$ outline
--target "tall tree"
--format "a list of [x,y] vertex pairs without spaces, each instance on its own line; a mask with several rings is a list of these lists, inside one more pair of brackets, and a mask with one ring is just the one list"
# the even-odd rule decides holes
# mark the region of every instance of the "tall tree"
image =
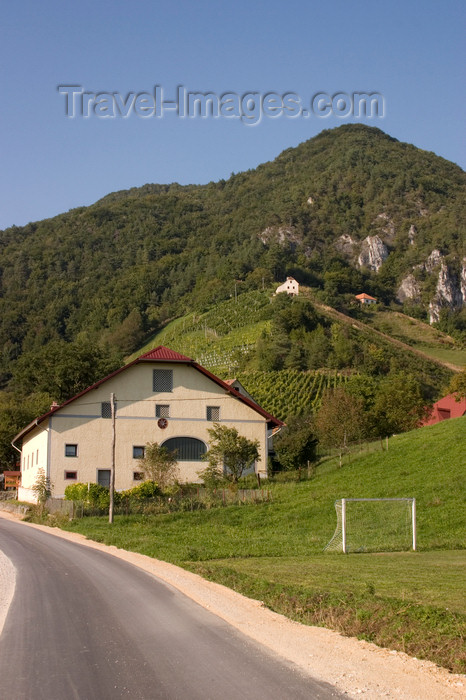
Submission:
[[285,470],[296,470],[315,460],[317,440],[309,417],[294,417],[286,420],[286,425],[280,432],[274,440],[274,448],[280,462]]
[[374,427],[378,434],[383,437],[413,429],[418,426],[423,417],[428,413],[426,402],[421,393],[419,382],[411,375],[401,372],[396,372],[389,375],[381,381],[375,398],[373,410]]
[[19,453],[11,446],[11,442],[15,435],[35,418],[44,413],[49,409],[52,402],[51,396],[46,393],[34,394],[27,397],[20,398],[11,392],[0,392],[0,471],[14,468],[19,459]]
[[340,452],[340,465],[343,452],[350,443],[364,437],[367,426],[367,420],[363,412],[363,403],[361,399],[350,394],[340,387],[324,392],[320,408],[315,419],[315,428],[319,441],[323,446],[339,448]]

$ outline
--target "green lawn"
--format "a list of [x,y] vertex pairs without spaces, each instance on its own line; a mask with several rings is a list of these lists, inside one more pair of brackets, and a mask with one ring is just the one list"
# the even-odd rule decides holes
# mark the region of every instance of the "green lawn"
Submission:
[[[386,598],[397,598],[406,602],[443,608],[466,615],[466,598],[464,594],[464,583],[466,579],[466,552],[462,550],[414,553],[410,552],[395,552],[375,554],[356,554],[345,556],[314,555],[310,557],[283,557],[279,559],[271,557],[255,557],[209,561],[212,570],[226,568],[249,577],[255,577],[284,585],[290,584],[312,590],[336,593],[353,593],[359,596],[368,592]],[[444,578],[445,571],[449,575]]]
[[[93,539],[176,563],[261,600],[274,609],[306,623],[323,625],[431,660],[457,671],[466,670],[466,656],[464,646],[466,611],[464,592],[466,558],[464,550],[465,514],[466,418],[460,418],[391,438],[387,450],[355,457],[341,468],[327,461],[316,477],[308,481],[269,484],[273,501],[254,505],[238,505],[191,512],[179,512],[153,516],[117,516],[113,525],[109,525],[106,518],[88,518],[70,523],[66,528],[80,532]],[[417,500],[418,552],[400,552],[344,555],[322,553],[335,528],[334,500],[343,497],[413,497]]]
[[414,343],[413,347],[436,359],[456,365],[460,368],[466,366],[466,349],[453,348],[448,346],[437,345],[433,345],[422,343]]

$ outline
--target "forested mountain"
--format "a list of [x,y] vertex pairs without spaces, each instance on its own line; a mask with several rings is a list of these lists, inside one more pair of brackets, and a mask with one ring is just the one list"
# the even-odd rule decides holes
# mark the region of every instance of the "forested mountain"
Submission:
[[[402,354],[379,339],[358,334],[352,326],[315,311],[322,303],[358,317],[353,295],[364,291],[374,296],[388,309],[405,311],[418,318],[433,322],[462,342],[466,338],[465,173],[455,165],[364,125],[348,125],[327,131],[251,171],[202,186],[151,185],[111,194],[91,206],[75,209],[54,218],[0,231],[0,389],[0,468],[16,459],[9,442],[17,430],[48,406],[52,400],[63,400],[123,363],[123,358],[139,348],[170,319],[191,313],[202,324],[201,335],[230,333],[227,344],[235,356],[234,371],[267,372],[318,372],[320,368],[370,376],[376,383],[387,374],[412,374],[428,400],[440,392],[452,374],[446,368]],[[290,274],[309,290],[298,305],[285,300],[270,304],[271,291]],[[235,303],[231,310],[218,304],[231,298]],[[175,337],[174,344],[186,343],[187,337]],[[237,318],[241,308],[246,319]],[[236,303],[244,294],[245,304]],[[228,312],[233,314],[226,329]]]
[[466,299],[466,273],[464,269],[465,173],[455,165],[435,155],[397,141],[377,129],[359,125],[347,125],[321,134],[254,170],[202,186],[152,185],[111,194],[91,206],[75,209],[54,218],[0,231],[0,306],[3,382],[7,381],[12,364],[22,353],[35,351],[52,341],[108,342],[122,353],[129,353],[164,320],[190,310],[201,309],[234,293],[235,279],[239,292],[283,279],[288,273],[322,292],[324,301],[337,305],[340,295],[367,291],[387,304],[401,298],[412,313],[428,317],[429,311],[434,320],[441,317],[442,305],[454,311],[452,323],[463,329],[465,321],[460,309]]

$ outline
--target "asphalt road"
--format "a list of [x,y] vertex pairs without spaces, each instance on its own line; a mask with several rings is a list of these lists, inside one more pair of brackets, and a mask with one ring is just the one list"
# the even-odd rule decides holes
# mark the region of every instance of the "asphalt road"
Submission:
[[323,699],[344,697],[329,685],[313,680],[244,636],[229,625],[155,577],[118,558],[0,518],[0,548],[16,567],[16,588],[0,640],[0,699],[6,700],[110,700],[121,698],[140,700],[277,700]]

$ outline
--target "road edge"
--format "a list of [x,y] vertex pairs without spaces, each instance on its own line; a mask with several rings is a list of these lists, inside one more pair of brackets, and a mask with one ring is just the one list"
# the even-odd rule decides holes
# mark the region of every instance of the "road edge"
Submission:
[[422,661],[403,653],[382,648],[371,643],[344,636],[330,629],[303,625],[270,610],[260,601],[248,598],[220,584],[209,581],[178,566],[140,554],[90,540],[81,534],[22,521],[18,516],[2,511],[0,518],[8,519],[84,546],[102,551],[125,560],[170,585],[247,636],[298,667],[302,671],[321,681],[329,683],[354,698],[362,696],[375,700],[384,697],[395,700],[423,700],[427,697],[441,697],[445,700],[459,700],[465,698],[466,675],[453,674],[429,661]]

